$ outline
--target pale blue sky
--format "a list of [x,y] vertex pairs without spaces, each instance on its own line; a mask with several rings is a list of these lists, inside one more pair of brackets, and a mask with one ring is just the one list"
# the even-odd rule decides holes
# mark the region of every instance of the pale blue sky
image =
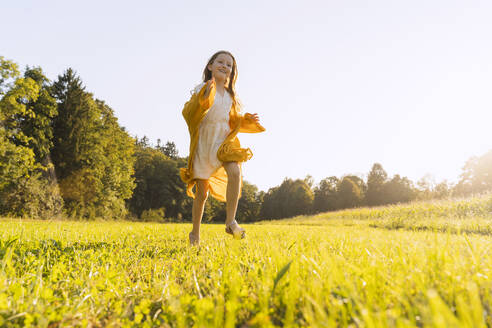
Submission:
[[280,184],[285,177],[303,178],[309,173],[317,183],[327,176],[349,174],[367,174],[373,163],[380,162],[390,176],[397,173],[416,181],[427,173],[439,180],[456,181],[466,160],[472,155],[481,155],[492,148],[492,1],[482,1],[177,1],[18,1],[0,3],[1,17],[0,54],[20,64],[41,66],[52,81],[68,67],[74,68],[80,75],[88,90],[107,102],[115,111],[120,123],[135,135],[175,142],[182,157],[188,155],[189,137],[181,112],[192,88],[199,82],[206,61],[216,50],[230,50],[238,61],[239,74],[236,87],[246,112],[257,112],[267,132],[259,134],[240,134],[241,143],[253,149],[254,157],[242,167],[244,178],[264,190]]

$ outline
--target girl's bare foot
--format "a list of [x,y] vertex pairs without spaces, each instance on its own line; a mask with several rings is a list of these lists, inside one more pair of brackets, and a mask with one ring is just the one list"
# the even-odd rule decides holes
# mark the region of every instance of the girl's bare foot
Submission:
[[191,231],[189,234],[189,242],[191,246],[199,246],[199,236],[195,236]]
[[239,226],[236,220],[233,220],[230,224],[226,225],[225,232],[232,235],[236,239],[241,239],[245,238],[245,230]]

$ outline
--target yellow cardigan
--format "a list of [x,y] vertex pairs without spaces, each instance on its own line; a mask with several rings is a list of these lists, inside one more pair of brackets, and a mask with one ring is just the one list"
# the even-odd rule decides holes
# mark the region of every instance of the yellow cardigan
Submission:
[[[203,119],[213,104],[216,92],[215,88],[212,88],[208,97],[205,97],[206,89],[206,83],[199,92],[192,95],[190,100],[185,104],[182,113],[187,124],[190,135],[190,149],[187,168],[180,168],[180,174],[181,178],[187,185],[187,195],[194,198],[193,186],[197,183],[193,176],[193,159],[198,143],[200,123]],[[264,127],[257,123],[252,118],[252,114],[247,113],[244,115],[240,114],[237,107],[233,104],[229,114],[229,124],[231,131],[219,148],[217,152],[218,159],[222,162],[244,162],[248,160],[252,157],[252,151],[248,148],[241,148],[239,140],[236,135],[240,132],[249,133],[256,133],[265,131]],[[219,200],[226,202],[227,175],[223,166],[222,166],[214,172],[209,179],[210,195]],[[240,184],[242,189],[242,177]],[[241,190],[239,196],[241,196]]]

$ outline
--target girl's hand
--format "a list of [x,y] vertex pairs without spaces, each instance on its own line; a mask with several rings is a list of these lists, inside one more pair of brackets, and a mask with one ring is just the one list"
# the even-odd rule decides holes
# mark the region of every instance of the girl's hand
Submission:
[[253,119],[255,123],[258,123],[259,121],[259,117],[257,113],[253,113],[255,114],[252,114],[251,118]]
[[215,88],[215,79],[213,76],[211,79],[207,81],[206,86],[205,98],[209,96],[212,89],[213,88]]

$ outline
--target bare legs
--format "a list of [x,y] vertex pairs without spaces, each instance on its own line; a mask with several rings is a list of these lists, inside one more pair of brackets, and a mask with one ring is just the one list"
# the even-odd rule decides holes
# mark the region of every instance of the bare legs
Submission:
[[[241,183],[241,172],[239,164],[236,162],[224,162],[223,165],[228,176],[228,181],[226,195],[226,226],[234,221],[237,209],[239,194]],[[199,240],[201,220],[202,220],[205,204],[208,197],[208,191],[209,185],[208,180],[197,179],[197,183],[195,197],[192,210],[192,216],[193,228],[191,234],[190,239]]]
[[239,165],[237,162],[225,162],[223,165],[227,173],[228,177],[228,181],[226,195],[226,226],[233,222],[235,218],[236,214],[239,196],[241,177],[241,173]]
[[208,186],[209,188],[208,180],[197,179],[195,198],[193,202],[192,212],[192,216],[193,228],[191,233],[197,241],[199,238],[200,230],[200,226],[204,210],[205,203],[208,197]]

